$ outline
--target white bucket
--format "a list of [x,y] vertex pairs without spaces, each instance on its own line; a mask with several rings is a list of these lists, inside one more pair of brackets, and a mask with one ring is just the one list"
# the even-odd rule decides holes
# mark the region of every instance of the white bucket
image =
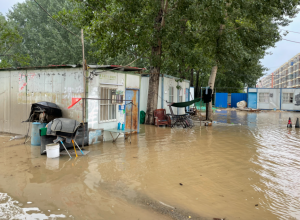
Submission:
[[50,144],[46,145],[47,158],[56,158],[60,156],[60,147],[59,143],[52,143],[54,144]]

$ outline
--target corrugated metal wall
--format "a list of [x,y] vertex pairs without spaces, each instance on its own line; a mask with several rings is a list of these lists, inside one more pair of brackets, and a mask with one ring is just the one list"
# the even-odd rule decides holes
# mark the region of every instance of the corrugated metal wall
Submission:
[[21,76],[26,74],[26,71],[8,71],[4,72],[0,72],[0,132],[6,132],[10,133],[12,132],[18,134],[25,134],[29,124],[24,123],[20,123],[25,120],[26,120],[29,113],[30,106],[25,103],[18,105],[18,100],[20,97],[19,90],[20,86],[19,82],[21,78]]
[[27,70],[17,71],[0,71],[0,102],[1,106],[0,111],[0,132],[6,132],[18,134],[27,134],[28,123],[20,123],[28,118],[31,106],[31,104],[41,101],[47,101],[56,103],[62,109],[63,117],[72,118],[81,121],[81,104],[76,105],[70,110],[66,109],[71,103],[71,97],[82,97],[83,93],[83,83],[82,68],[66,68],[62,69]]
[[215,107],[227,108],[228,93],[216,93]]
[[237,103],[241,101],[246,101],[247,103],[247,93],[232,93],[231,96],[231,107],[235,107],[235,108],[237,107]]

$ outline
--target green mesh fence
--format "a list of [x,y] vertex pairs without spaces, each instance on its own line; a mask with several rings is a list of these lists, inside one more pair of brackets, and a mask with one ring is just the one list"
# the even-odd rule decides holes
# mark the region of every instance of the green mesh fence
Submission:
[[[199,102],[195,103],[195,105],[197,109],[198,110],[202,111],[206,111],[206,103],[202,102],[204,101],[202,100]],[[213,110],[219,109],[217,107],[213,106]]]

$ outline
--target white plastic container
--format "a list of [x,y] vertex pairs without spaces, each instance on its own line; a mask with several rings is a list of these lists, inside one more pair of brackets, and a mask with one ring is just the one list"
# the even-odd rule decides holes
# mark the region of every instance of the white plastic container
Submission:
[[52,143],[54,144],[50,144],[46,145],[46,148],[47,158],[56,158],[60,156],[60,147],[59,143]]

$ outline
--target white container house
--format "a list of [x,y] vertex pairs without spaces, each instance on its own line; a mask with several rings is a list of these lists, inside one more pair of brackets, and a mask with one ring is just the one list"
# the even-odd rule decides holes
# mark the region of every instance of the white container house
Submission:
[[[183,82],[178,82],[179,78],[167,75],[160,75],[159,80],[158,103],[157,109],[161,109],[164,108],[168,114],[170,113],[168,105],[168,103],[177,102],[182,102],[189,101],[191,100],[190,95],[190,81],[186,80],[181,81]],[[149,75],[148,75],[143,74],[141,78],[141,96],[140,100],[141,100],[140,110],[142,110],[146,112],[147,108],[148,93],[149,83]],[[172,106],[174,114],[184,114],[185,112],[184,108],[173,108]],[[177,86],[180,86],[180,89],[177,88]]]
[[[82,68],[75,65],[53,65],[44,67],[33,67],[14,69],[0,69],[0,132],[4,132],[25,135],[30,123],[20,123],[27,119],[30,112],[31,104],[42,101],[46,101],[55,103],[62,109],[63,117],[74,119],[82,123],[82,100],[70,109],[67,108],[71,104],[72,98],[82,98],[85,92],[87,98],[111,98],[111,93],[117,91],[123,94],[123,101],[127,98],[133,99],[136,105],[133,116],[139,119],[139,97],[141,81],[140,68],[114,66],[110,65],[104,66],[90,65],[87,71],[88,75],[92,72],[99,72],[91,79],[84,78]],[[123,105],[126,103],[111,103],[92,100],[88,100],[86,107],[86,122],[88,122],[89,134],[89,144],[96,143],[104,137],[104,140],[111,140],[111,136],[104,130],[109,129],[117,128],[118,121],[125,122],[128,128],[127,118],[128,109],[123,110],[119,110],[119,105]],[[136,120],[134,127],[139,131],[139,120]],[[86,80],[86,90],[84,91],[84,82]]]

